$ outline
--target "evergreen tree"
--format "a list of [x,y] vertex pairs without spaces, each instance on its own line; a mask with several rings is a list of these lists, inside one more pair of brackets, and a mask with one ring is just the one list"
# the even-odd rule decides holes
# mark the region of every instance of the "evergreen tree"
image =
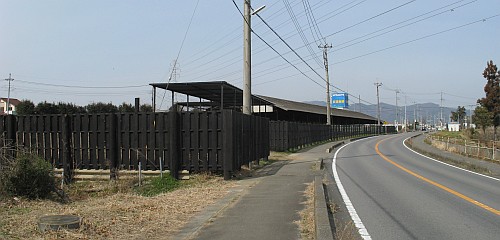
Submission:
[[18,115],[28,115],[35,114],[35,107],[34,103],[30,100],[25,99],[21,101],[20,102],[16,107],[16,111]]
[[49,103],[45,101],[37,104],[37,105],[35,108],[35,113],[38,114],[42,115],[43,114],[59,114],[59,110],[57,106],[53,103]]
[[484,107],[480,106],[476,107],[476,108],[472,117],[472,121],[483,130],[483,133],[485,133],[486,128],[492,125],[492,114]]
[[100,102],[96,103],[93,103],[89,104],[84,108],[86,109],[88,113],[114,113],[118,112],[118,108],[114,105],[111,103],[105,103]]
[[492,114],[494,129],[494,140],[496,140],[496,129],[500,124],[500,73],[496,65],[490,60],[487,64],[487,66],[483,72],[483,76],[487,81],[487,82],[484,88],[486,95],[484,98],[477,100],[480,105],[484,107]]

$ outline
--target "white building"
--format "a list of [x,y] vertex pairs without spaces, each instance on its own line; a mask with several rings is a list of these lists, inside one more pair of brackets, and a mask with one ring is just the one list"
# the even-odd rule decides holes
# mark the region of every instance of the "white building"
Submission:
[[[12,98],[11,97],[9,101],[7,98],[0,98],[0,115],[15,114],[16,114],[16,109],[17,105],[21,102],[18,99]],[[7,109],[7,103],[8,101],[10,106]]]
[[460,131],[460,124],[456,122],[452,122],[448,123],[448,131]]

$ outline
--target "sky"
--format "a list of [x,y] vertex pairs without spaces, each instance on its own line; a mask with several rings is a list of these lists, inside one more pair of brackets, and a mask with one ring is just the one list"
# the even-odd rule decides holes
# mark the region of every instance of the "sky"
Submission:
[[[442,96],[443,106],[451,107],[475,105],[478,98],[484,97],[485,80],[481,75],[489,59],[500,64],[500,1],[496,0],[306,0],[251,0],[253,9],[266,5],[265,9],[252,17],[252,93],[297,101],[325,101],[326,93],[322,49],[317,47],[326,43],[333,46],[328,52],[329,73],[332,90],[349,93],[351,102],[373,104],[377,102],[376,82],[380,82],[380,102],[396,105],[396,90],[399,105],[432,102],[440,105]],[[239,88],[243,86],[243,20],[238,8],[243,10],[243,0],[236,0],[236,7],[232,0],[141,0],[43,0],[0,0],[0,79],[6,79],[12,74],[10,97],[38,102],[69,102],[79,105],[86,105],[93,102],[131,103],[139,96],[142,103],[151,103],[151,83],[182,82],[225,81]],[[170,104],[170,94],[157,91],[157,107],[167,109]],[[7,97],[9,80],[0,82],[0,97]],[[270,26],[266,26],[259,16]]]

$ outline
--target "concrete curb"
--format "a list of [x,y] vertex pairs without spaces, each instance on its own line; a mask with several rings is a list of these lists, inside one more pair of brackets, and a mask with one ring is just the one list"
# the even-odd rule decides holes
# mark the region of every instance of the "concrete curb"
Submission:
[[327,153],[331,153],[333,150],[334,149],[344,144],[344,141],[340,141],[342,142],[339,142],[335,144],[331,147],[326,150]]
[[325,199],[325,195],[323,187],[322,178],[321,176],[316,176],[314,183],[314,206],[315,228],[315,239],[334,239],[332,231],[328,214],[328,209],[327,204]]

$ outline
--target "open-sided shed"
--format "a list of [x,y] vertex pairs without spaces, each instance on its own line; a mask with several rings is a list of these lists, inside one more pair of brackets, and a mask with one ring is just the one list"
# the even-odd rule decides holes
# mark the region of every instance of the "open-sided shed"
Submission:
[[[153,83],[149,84],[153,87],[153,106],[156,110],[156,96],[157,88],[171,91],[173,93],[178,93],[186,95],[186,101],[174,103],[187,111],[196,109],[201,110],[210,110],[229,109],[241,111],[242,107],[243,91],[240,89],[224,81],[213,81],[211,82],[195,82],[173,83]],[[312,123],[326,123],[326,107],[322,106],[270,97],[257,95],[252,95],[252,104],[253,114],[269,118],[270,120]],[[333,124],[377,124],[377,119],[371,116],[358,112],[340,109],[332,109],[331,116]]]

